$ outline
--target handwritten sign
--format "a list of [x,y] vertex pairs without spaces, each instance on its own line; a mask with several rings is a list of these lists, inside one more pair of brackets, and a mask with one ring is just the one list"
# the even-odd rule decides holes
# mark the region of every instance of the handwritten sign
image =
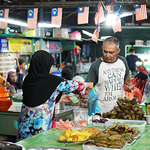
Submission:
[[15,58],[18,58],[18,54],[16,53],[0,53],[0,73],[4,72],[13,71],[15,70],[16,63]]

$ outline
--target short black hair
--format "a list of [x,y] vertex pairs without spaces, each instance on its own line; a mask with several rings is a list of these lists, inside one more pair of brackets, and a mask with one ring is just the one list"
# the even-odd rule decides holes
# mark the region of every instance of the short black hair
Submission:
[[19,65],[23,65],[21,64],[25,62],[26,64],[26,60],[22,58],[20,58],[19,60],[18,58],[19,64]]
[[68,80],[72,80],[72,72],[68,69],[63,69],[61,73],[61,77]]
[[131,48],[129,52],[134,52],[135,51],[134,48]]

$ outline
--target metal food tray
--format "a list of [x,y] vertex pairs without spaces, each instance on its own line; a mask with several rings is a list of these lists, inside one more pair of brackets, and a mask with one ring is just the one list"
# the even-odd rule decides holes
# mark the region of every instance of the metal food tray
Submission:
[[107,128],[118,122],[124,123],[128,123],[125,125],[127,125],[132,128],[136,128],[138,130],[140,130],[138,131],[142,133],[141,134],[145,131],[145,127],[147,123],[145,120],[132,120],[118,119],[110,119],[104,124],[106,124],[106,128]]
[[85,145],[89,142],[86,142],[82,144],[82,146],[83,150],[126,150],[127,145],[127,141],[125,144],[121,149],[116,148],[112,148],[100,147],[93,145]]
[[131,143],[129,143],[127,142],[128,147],[129,146],[133,144],[136,140],[135,138]]
[[138,134],[140,135],[133,137],[136,139],[141,136],[141,133]]

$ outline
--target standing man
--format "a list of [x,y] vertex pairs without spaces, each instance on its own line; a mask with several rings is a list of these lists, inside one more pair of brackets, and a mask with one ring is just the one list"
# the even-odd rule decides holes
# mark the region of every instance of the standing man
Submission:
[[135,54],[135,50],[132,48],[131,47],[129,54],[130,52],[130,54],[126,56],[126,59],[130,70],[131,70],[133,78],[134,77],[137,71],[136,68],[136,62],[138,61],[142,62],[142,66],[144,63],[138,56],[134,55]]
[[133,87],[129,73],[129,69],[125,58],[117,54],[120,52],[119,43],[118,39],[114,37],[110,37],[103,41],[102,52],[103,50],[103,56],[96,60],[91,66],[86,79],[86,82],[93,82],[93,84],[95,87],[96,92],[98,93],[99,97],[98,103],[102,111],[100,112],[107,112],[114,108],[117,104],[116,102],[118,97],[124,97],[124,82],[127,86],[127,90],[129,91],[133,90],[134,87]]

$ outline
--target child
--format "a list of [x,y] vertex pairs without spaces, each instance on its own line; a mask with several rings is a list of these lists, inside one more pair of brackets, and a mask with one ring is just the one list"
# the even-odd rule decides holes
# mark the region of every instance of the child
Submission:
[[6,86],[8,88],[9,92],[9,96],[11,96],[15,93],[14,88],[14,86],[12,85],[10,85],[10,83],[6,81],[5,80],[1,75],[0,77],[0,86]]
[[19,59],[19,60],[16,58],[15,57],[17,68],[16,67],[17,77],[17,84],[19,89],[22,89],[23,81],[24,74],[24,70],[23,70],[25,67],[26,61],[23,59]]

